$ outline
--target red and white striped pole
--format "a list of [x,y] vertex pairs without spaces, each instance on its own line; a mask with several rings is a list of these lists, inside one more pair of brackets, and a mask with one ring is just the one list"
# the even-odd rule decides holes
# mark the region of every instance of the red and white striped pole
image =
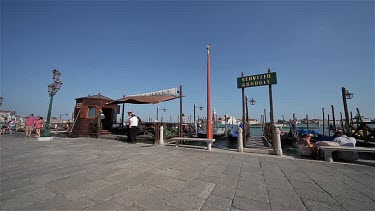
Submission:
[[212,139],[213,137],[212,125],[211,112],[211,104],[210,87],[210,49],[211,47],[209,43],[207,46],[207,130],[206,128],[207,133],[207,137],[208,139]]

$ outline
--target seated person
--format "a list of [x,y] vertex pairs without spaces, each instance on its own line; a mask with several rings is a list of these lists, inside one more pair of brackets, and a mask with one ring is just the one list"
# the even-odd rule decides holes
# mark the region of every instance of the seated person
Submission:
[[310,142],[311,138],[310,134],[303,134],[300,140],[298,140],[298,147],[300,155],[305,156],[310,156],[317,157],[318,153],[318,147],[314,144]]
[[[355,147],[356,141],[356,139],[352,137],[348,137],[341,131],[337,131],[334,136],[334,138],[332,141],[337,143],[341,146],[351,147]],[[359,157],[358,152],[354,151],[353,152],[347,151],[338,151],[337,154],[337,158],[344,160],[351,161],[359,159]],[[334,157],[336,157],[335,155]]]

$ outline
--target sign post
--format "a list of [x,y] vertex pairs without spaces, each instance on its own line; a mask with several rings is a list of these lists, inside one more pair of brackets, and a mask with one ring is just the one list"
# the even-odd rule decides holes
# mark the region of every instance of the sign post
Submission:
[[[246,130],[245,127],[245,103],[244,88],[250,87],[263,86],[268,85],[269,87],[270,112],[271,131],[273,132],[274,121],[273,112],[273,105],[272,90],[272,86],[273,84],[277,84],[277,81],[276,72],[271,72],[270,68],[268,68],[268,72],[264,74],[259,74],[257,75],[245,76],[242,72],[241,77],[237,78],[237,88],[241,89],[242,91],[242,104],[243,116],[244,134]],[[266,113],[264,117],[266,120]],[[273,145],[275,146],[274,142]]]

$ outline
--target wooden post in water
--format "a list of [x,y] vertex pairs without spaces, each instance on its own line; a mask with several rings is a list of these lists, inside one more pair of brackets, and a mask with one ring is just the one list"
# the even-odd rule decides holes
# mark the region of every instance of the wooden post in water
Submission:
[[309,129],[309,121],[308,114],[306,114],[307,128],[308,131]]
[[[270,117],[271,127],[272,135],[271,135],[273,143],[273,146],[275,149],[275,143],[273,142],[277,141],[275,140],[274,121],[273,104],[272,90],[272,86],[270,83],[269,88],[269,92],[270,108]],[[268,69],[268,73],[271,73],[271,71],[269,67]]]
[[353,126],[354,126],[353,122],[353,118],[352,111],[350,111],[350,115],[351,123],[349,123]]
[[282,125],[283,129],[284,127],[284,123],[285,119],[284,121],[284,115],[282,115],[283,122]]
[[330,137],[331,130],[330,125],[330,117],[328,113],[328,120],[327,118],[328,124],[328,136]]
[[323,118],[323,137],[325,134],[325,117],[324,108],[322,108]]
[[266,113],[266,109],[264,109],[264,122],[265,124],[267,120],[266,115],[267,117]]
[[332,105],[331,104],[332,114],[333,126],[336,133],[337,130],[335,116],[334,110],[334,106]]
[[[352,135],[351,132],[350,126],[349,123],[349,116],[348,111],[346,97],[346,93],[349,92],[345,89],[347,88],[342,87],[342,98],[344,107],[345,117],[345,122],[346,122],[345,126],[346,130],[346,134],[350,136]],[[342,127],[344,130],[343,124],[342,122]],[[340,114],[341,116],[341,111]]]
[[348,133],[348,130],[344,128],[343,117],[342,116],[342,112],[340,112],[340,116],[341,126],[342,130],[346,133]]

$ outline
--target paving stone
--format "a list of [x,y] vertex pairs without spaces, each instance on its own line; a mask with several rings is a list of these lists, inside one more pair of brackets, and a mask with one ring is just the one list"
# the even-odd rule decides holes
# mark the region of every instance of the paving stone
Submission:
[[11,199],[4,201],[1,202],[1,209],[8,210],[19,209],[28,205],[30,205],[37,202],[51,198],[55,196],[55,193],[47,189],[44,189],[40,190],[36,190],[36,191],[25,194],[19,195]]
[[188,182],[175,179],[169,179],[168,181],[161,185],[159,187],[165,190],[172,192],[178,192],[184,188],[188,183]]
[[[231,206],[232,200],[227,198],[217,196],[213,195],[210,195],[207,199],[204,205],[210,207],[212,207],[216,209],[229,210]],[[207,210],[207,207],[206,208]]]
[[145,208],[147,210],[156,210],[158,209],[164,205],[166,205],[168,201],[170,201],[175,194],[172,192],[167,191],[159,188],[155,188],[134,203],[137,207]]
[[338,197],[337,200],[341,205],[343,207],[347,210],[351,210],[355,211],[360,210],[374,210],[375,206],[375,202],[374,201],[370,201],[366,202],[354,200],[353,199],[345,198]]
[[308,182],[293,180],[289,180],[289,181],[293,188],[297,188],[310,190],[323,192],[324,190],[318,185],[312,182]]
[[193,195],[196,196],[206,199],[210,194],[214,188],[215,186],[215,184],[211,183],[206,183],[198,180],[194,180],[189,183],[182,189],[180,193],[183,194]]
[[89,198],[97,202],[102,202],[111,198],[115,195],[121,192],[127,191],[124,186],[122,186],[116,183],[105,187],[103,189],[99,189],[87,195],[87,198]]
[[213,183],[217,184],[219,182],[220,178],[220,177],[211,176],[199,175],[193,179],[198,180],[209,183]]
[[345,210],[343,207],[338,204],[335,204],[323,203],[320,201],[316,201],[309,199],[301,198],[303,199],[301,199],[306,207],[309,211],[340,211]]
[[197,196],[182,194],[178,194],[168,202],[168,205],[176,208],[182,210],[200,210],[203,205],[205,201],[205,199]]
[[114,201],[119,204],[121,205],[128,206],[132,204],[136,201],[140,199],[140,198],[148,193],[154,189],[156,188],[150,185],[148,185],[140,184],[126,191],[120,193],[114,196]]
[[109,182],[104,180],[99,180],[97,181],[96,181],[78,186],[77,188],[71,191],[66,192],[64,195],[65,196],[70,199],[75,199],[83,197],[88,195],[91,193],[104,188],[105,187],[112,185],[113,184]]
[[231,187],[220,184],[217,184],[211,193],[211,195],[213,195],[230,199],[233,199],[234,197],[235,191],[236,191],[235,187]]
[[[237,197],[236,196],[233,200],[233,204],[232,205],[233,209],[230,210],[232,210],[236,209],[237,210],[271,210],[270,205],[267,203],[262,202],[245,198]],[[278,209],[277,207],[276,210]]]
[[269,203],[268,195],[266,193],[251,191],[239,189],[237,189],[235,193],[235,196],[238,197],[245,198],[262,202],[267,203]]

